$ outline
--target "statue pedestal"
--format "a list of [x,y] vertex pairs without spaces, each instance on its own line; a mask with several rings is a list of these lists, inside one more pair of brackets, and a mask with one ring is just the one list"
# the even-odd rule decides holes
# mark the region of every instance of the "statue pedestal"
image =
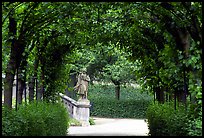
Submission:
[[84,126],[88,126],[90,125],[89,121],[90,113],[90,108],[89,110],[90,106],[90,101],[87,99],[81,99],[77,101],[77,105],[78,105],[76,113],[77,117],[76,115],[77,120],[79,120],[83,127]]

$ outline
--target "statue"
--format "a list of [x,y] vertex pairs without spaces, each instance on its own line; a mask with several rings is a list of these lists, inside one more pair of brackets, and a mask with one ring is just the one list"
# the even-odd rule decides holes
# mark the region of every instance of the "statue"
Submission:
[[85,73],[87,72],[86,69],[82,69],[77,77],[77,83],[75,87],[74,85],[74,90],[76,90],[78,95],[80,96],[79,99],[79,100],[83,99],[87,99],[88,87],[88,82],[90,81],[90,77]]

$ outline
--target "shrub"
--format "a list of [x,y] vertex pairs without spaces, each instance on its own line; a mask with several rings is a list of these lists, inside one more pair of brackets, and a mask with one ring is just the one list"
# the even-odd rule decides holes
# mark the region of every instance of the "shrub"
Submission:
[[160,104],[157,102],[154,104],[155,103],[150,104],[147,110],[146,116],[147,116],[149,130],[149,134],[152,136],[187,136],[188,134],[188,132],[186,130],[187,125],[186,124],[188,120],[187,115],[187,113],[184,107],[181,106],[177,107],[177,110],[174,110],[174,107],[172,103],[168,103]]
[[18,116],[17,112],[14,110],[12,110],[7,107],[4,107],[3,105],[2,110],[2,135],[5,136],[20,136],[21,134],[21,130],[20,132],[21,126],[21,124],[24,123],[23,120],[24,119],[20,117],[22,116]]
[[[8,111],[6,108],[3,114],[3,121],[4,119],[2,126],[3,126],[2,133],[4,135],[25,136],[60,136],[67,135],[67,130],[69,126],[68,122],[69,120],[68,114],[66,108],[60,103],[56,103],[36,102],[38,103],[34,102],[27,105],[20,105],[18,110],[16,111]],[[11,127],[7,126],[9,123]]]
[[[186,128],[188,132],[189,135],[192,136],[202,136],[202,111],[202,107],[200,107],[201,109],[199,112],[198,110],[198,115],[194,113],[193,114],[191,110],[190,109],[189,117],[189,121],[187,123],[187,128]],[[194,111],[195,113],[195,110]]]

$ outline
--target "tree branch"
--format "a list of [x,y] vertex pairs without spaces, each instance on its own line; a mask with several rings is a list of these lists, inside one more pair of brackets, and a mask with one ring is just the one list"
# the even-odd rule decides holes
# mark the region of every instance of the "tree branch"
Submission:
[[20,4],[15,7],[15,6],[11,9],[5,18],[3,19],[2,24],[3,25],[6,19],[7,17],[8,19],[8,17],[14,9],[19,8],[17,7],[22,6],[20,5],[24,3],[20,3]]

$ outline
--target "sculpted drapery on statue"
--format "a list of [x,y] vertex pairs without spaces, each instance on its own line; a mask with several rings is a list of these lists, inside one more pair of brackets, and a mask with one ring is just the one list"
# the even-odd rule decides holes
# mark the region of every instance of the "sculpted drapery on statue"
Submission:
[[82,69],[79,73],[79,75],[77,77],[77,83],[75,87],[74,86],[74,90],[76,90],[78,95],[79,95],[79,100],[83,99],[87,99],[88,89],[88,82],[90,81],[90,77],[85,73],[87,72],[86,69]]

